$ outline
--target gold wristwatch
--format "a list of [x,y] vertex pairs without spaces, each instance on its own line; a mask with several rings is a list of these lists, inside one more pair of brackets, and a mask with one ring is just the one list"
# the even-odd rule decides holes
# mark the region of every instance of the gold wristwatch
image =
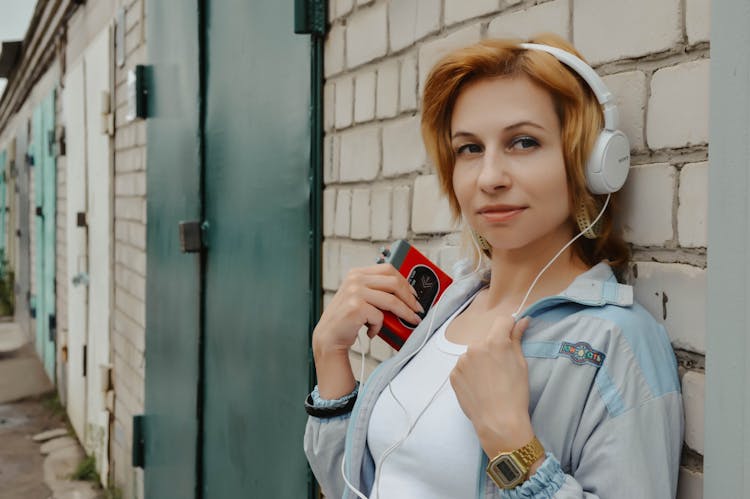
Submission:
[[528,479],[529,468],[539,459],[545,455],[545,451],[540,441],[535,436],[530,443],[512,452],[501,452],[493,459],[489,463],[486,470],[491,479],[502,489],[512,489]]

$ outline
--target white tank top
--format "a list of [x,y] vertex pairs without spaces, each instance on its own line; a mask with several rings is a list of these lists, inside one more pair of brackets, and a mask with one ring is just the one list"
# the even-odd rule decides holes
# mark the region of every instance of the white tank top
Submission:
[[[460,355],[466,351],[466,346],[449,342],[445,337],[445,331],[454,318],[473,300],[473,296],[453,314],[428,341],[421,351],[411,360],[390,383],[398,403],[386,387],[376,402],[369,423],[367,441],[380,476],[373,486],[369,499],[430,498],[475,498],[482,450],[473,426],[460,407],[448,378]],[[423,413],[409,436],[380,463],[386,449],[403,439],[413,421],[427,405],[442,384],[439,393]]]

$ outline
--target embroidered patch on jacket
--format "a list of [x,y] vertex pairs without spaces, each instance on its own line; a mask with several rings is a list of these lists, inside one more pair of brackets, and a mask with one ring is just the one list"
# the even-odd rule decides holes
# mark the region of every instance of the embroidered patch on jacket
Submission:
[[588,364],[592,365],[596,367],[600,367],[604,360],[605,354],[592,348],[591,345],[585,342],[571,343],[567,342],[563,342],[560,348],[559,353],[569,357],[574,363],[579,365]]

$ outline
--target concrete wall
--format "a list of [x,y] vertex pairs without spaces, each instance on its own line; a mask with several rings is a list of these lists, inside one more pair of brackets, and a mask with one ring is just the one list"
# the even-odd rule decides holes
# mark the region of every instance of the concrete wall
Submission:
[[[625,235],[634,253],[630,278],[638,299],[668,330],[680,364],[686,412],[686,430],[679,498],[702,498],[702,475],[705,342],[708,103],[710,6],[708,0],[635,0],[629,3],[616,0],[364,0],[330,0],[329,12],[332,25],[326,44],[324,199],[324,237],[323,258],[324,304],[328,302],[350,267],[373,264],[379,246],[398,238],[408,238],[446,270],[461,256],[459,232],[449,222],[447,202],[436,195],[436,178],[427,160],[419,134],[419,101],[423,82],[431,66],[447,51],[490,37],[510,36],[527,37],[540,32],[555,32],[571,40],[601,75],[620,101],[622,128],[631,138],[633,170],[623,193]],[[393,352],[379,337],[371,341],[363,334],[359,337],[366,355],[365,375]],[[351,356],[357,376],[360,368],[359,347],[355,346]]]

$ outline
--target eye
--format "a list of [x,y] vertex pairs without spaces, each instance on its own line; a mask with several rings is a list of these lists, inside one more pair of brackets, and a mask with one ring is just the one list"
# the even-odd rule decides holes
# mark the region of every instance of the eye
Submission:
[[482,152],[482,147],[477,144],[470,143],[459,146],[456,150],[456,155],[469,154],[478,154]]
[[539,142],[535,139],[531,137],[527,136],[521,136],[523,137],[518,137],[512,140],[511,145],[511,149],[522,150],[528,150],[539,146]]

